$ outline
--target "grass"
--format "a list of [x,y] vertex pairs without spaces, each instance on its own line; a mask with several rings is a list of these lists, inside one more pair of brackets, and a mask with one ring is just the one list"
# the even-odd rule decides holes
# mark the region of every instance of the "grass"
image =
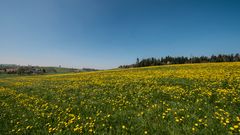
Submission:
[[4,77],[0,79],[0,133],[3,134],[115,134],[164,134],[168,135],[181,134],[240,134],[240,127],[240,63],[212,63],[208,64],[196,64],[152,67],[121,70],[115,70],[67,74],[52,75]]
[[16,74],[10,74],[0,73],[0,78],[6,78],[19,76]]

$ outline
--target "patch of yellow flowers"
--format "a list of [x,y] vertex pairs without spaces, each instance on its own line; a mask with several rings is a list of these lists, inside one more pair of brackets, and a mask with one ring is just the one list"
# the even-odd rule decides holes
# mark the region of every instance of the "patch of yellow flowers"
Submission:
[[7,134],[108,134],[194,134],[192,133],[210,134],[227,133],[240,134],[240,63],[226,63],[192,64],[140,68],[90,72],[73,74],[15,77],[4,78],[0,79],[0,122],[5,124],[0,124],[0,131]]

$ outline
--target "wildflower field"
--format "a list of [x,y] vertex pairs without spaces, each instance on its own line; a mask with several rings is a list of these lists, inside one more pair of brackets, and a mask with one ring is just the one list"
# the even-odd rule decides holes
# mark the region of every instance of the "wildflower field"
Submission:
[[240,134],[240,63],[234,63],[189,64],[129,69],[113,70],[68,74],[48,75],[30,76],[6,77],[0,78],[0,134],[79,134],[134,134],[138,135],[145,134],[164,134],[162,135],[175,134],[214,134],[218,135],[225,134]]

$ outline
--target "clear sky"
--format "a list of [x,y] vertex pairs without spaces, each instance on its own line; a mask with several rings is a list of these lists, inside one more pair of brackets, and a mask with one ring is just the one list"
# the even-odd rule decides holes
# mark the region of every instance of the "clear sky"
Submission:
[[127,64],[134,63],[137,57],[141,58],[154,57],[160,57],[168,55],[175,56],[192,56],[207,55],[223,53],[240,53],[240,0],[0,0],[0,63],[11,63],[25,65],[57,66],[60,65],[67,67],[75,67],[79,68],[86,67],[103,69],[116,67],[122,64]]

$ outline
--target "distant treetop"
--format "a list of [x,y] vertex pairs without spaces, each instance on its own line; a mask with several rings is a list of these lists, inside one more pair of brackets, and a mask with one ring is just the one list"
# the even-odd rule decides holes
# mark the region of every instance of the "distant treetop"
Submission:
[[240,61],[240,57],[239,53],[236,54],[225,54],[213,55],[209,57],[208,56],[192,57],[186,57],[182,56],[178,57],[167,56],[165,57],[157,58],[151,57],[153,58],[146,58],[141,60],[140,61],[138,57],[136,61],[136,63],[135,64],[127,65],[122,65],[118,67],[121,68],[127,68],[138,67],[155,66],[164,65],[175,64],[179,64],[196,63],[201,63],[218,62],[235,62]]

